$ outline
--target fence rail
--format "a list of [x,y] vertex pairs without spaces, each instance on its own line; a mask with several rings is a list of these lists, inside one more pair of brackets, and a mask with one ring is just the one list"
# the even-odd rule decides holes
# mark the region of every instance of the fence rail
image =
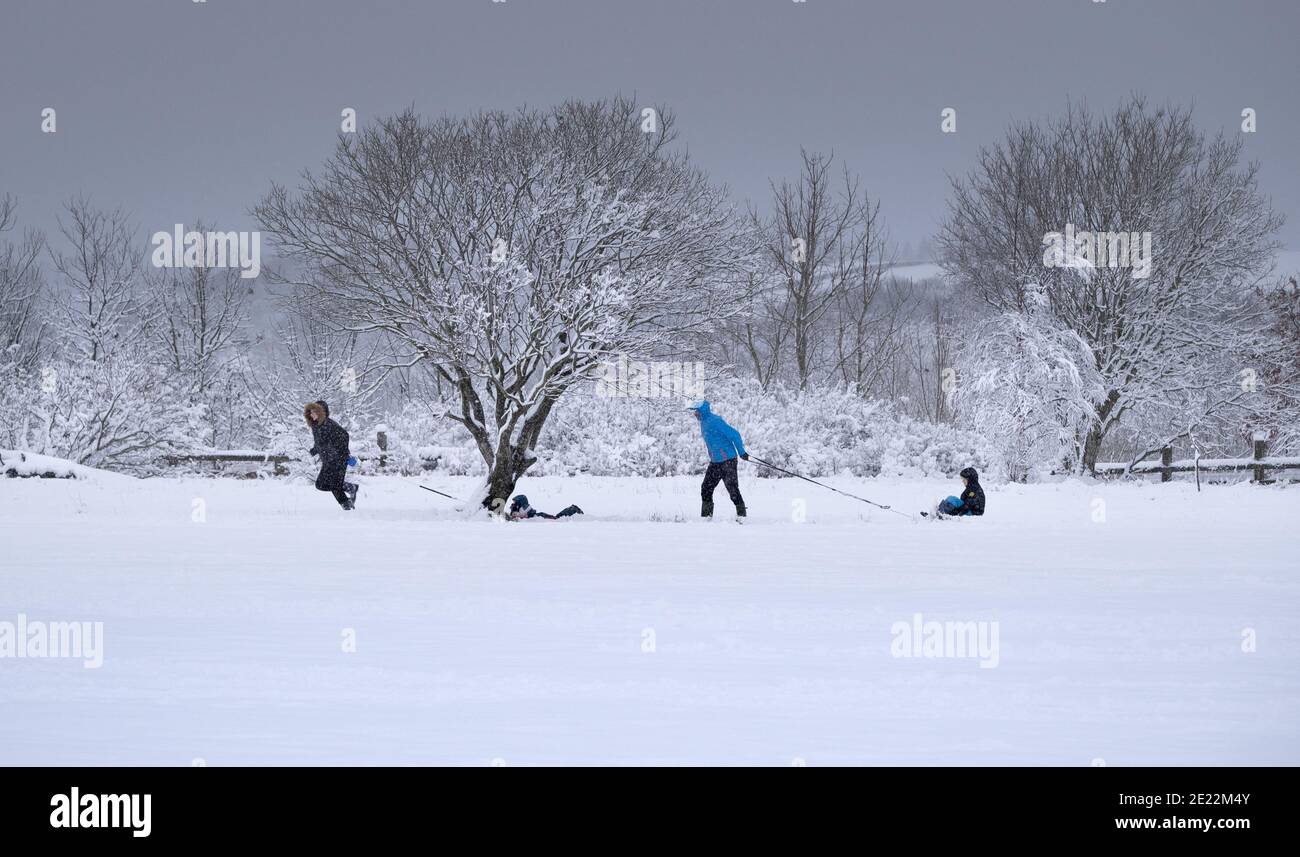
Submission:
[[[168,466],[176,466],[192,463],[217,465],[234,463],[273,464],[273,474],[279,476],[289,475],[287,464],[294,462],[308,461],[307,457],[243,450],[235,451],[217,451],[197,453],[177,453],[164,455],[160,460]],[[380,470],[386,469],[389,457],[387,453],[389,444],[387,434],[382,431],[376,433],[375,442],[380,454],[372,456],[362,455],[353,456],[360,462],[376,461]],[[422,461],[424,469],[434,469],[441,457],[436,457]]]
[[[1095,464],[1095,473],[1100,476],[1115,476],[1159,474],[1162,482],[1170,482],[1175,473],[1194,473],[1251,472],[1253,482],[1264,483],[1274,481],[1266,477],[1270,471],[1300,470],[1300,457],[1269,457],[1267,440],[1256,440],[1254,444],[1253,458],[1173,459],[1173,448],[1167,447],[1162,448],[1160,462],[1144,461],[1133,464],[1111,462]],[[161,459],[170,467],[188,463],[210,463],[215,464],[238,463],[272,464],[274,476],[288,475],[288,463],[307,460],[294,456],[253,451],[222,451],[218,452],[168,454]],[[357,456],[358,461],[377,461],[378,469],[383,470],[387,467],[388,438],[383,431],[376,434],[376,445],[380,452],[378,456]],[[439,457],[423,461],[424,469],[436,468]]]
[[274,475],[288,475],[288,469],[285,465],[292,461],[301,460],[290,456],[281,454],[234,452],[214,452],[210,453],[170,454],[162,456],[162,461],[169,466],[176,466],[189,463],[210,463],[214,464],[237,463],[247,463],[272,464]]
[[1119,463],[1098,463],[1095,467],[1096,474],[1106,476],[1159,473],[1163,482],[1170,482],[1175,473],[1251,472],[1253,482],[1263,483],[1273,481],[1267,478],[1268,471],[1300,469],[1300,457],[1269,457],[1267,440],[1254,440],[1252,458],[1183,459],[1174,461],[1172,447],[1162,447],[1160,462],[1144,461],[1131,465]]

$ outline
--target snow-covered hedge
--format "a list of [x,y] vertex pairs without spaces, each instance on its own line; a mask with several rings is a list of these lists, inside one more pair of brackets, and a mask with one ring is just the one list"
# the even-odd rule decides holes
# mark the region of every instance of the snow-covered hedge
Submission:
[[[739,379],[713,383],[705,392],[717,412],[740,430],[751,452],[776,464],[812,477],[846,473],[857,475],[951,475],[967,464],[983,467],[990,456],[974,434],[949,426],[921,423],[900,413],[887,403],[867,400],[846,391],[827,388],[763,391],[756,381]],[[41,379],[0,372],[0,401],[8,418],[0,423],[0,446],[37,451],[81,464],[143,475],[259,471],[269,473],[272,468],[241,465],[222,469],[203,462],[164,467],[160,460],[168,453],[213,453],[199,438],[204,437],[202,409],[188,406],[162,384],[134,384],[119,397],[112,394],[125,382],[108,372],[109,364],[64,368],[55,375],[57,382],[42,390]],[[699,473],[707,462],[696,421],[682,398],[625,398],[601,396],[593,385],[571,391],[554,409],[543,433],[532,475],[666,476]],[[388,439],[386,471],[417,474],[430,465],[451,475],[482,475],[483,461],[467,433],[435,408],[413,402],[381,422],[342,403],[333,414],[351,434],[351,447],[365,471],[375,471],[380,453],[375,436],[381,424]],[[249,414],[244,426],[260,453],[289,455],[288,472],[313,478],[318,464],[305,455],[312,439],[292,403],[261,410],[278,418],[260,420]]]
[[1078,462],[1083,452],[1080,441],[1097,418],[1097,406],[1105,399],[1107,388],[1096,366],[1097,360],[1085,340],[1075,332],[1054,323],[1040,307],[1045,298],[1031,284],[1029,288],[1034,307],[1027,313],[1005,313],[989,318],[963,342],[956,355],[962,381],[953,398],[962,425],[990,440],[991,453],[999,471],[1013,481],[1025,481],[1037,471],[1048,471],[1064,462]]
[[[750,452],[782,467],[813,477],[847,473],[859,476],[890,475],[952,475],[966,465],[984,468],[990,456],[976,435],[947,426],[922,423],[900,414],[886,403],[865,400],[847,391],[823,388],[765,391],[753,380],[732,380],[714,384],[706,393],[716,411],[740,430]],[[699,473],[707,461],[695,418],[681,398],[648,399],[604,397],[582,388],[565,397],[555,408],[542,437],[532,475],[666,476]],[[437,460],[437,468],[453,475],[482,474],[483,463],[467,434],[451,420],[437,417],[429,408],[412,404],[386,420],[390,466],[414,473],[424,460]]]
[[166,453],[185,449],[203,434],[204,408],[187,402],[161,366],[127,355],[99,360],[57,360],[36,371],[0,359],[0,446],[37,453],[91,467],[146,474],[157,470],[157,460]]

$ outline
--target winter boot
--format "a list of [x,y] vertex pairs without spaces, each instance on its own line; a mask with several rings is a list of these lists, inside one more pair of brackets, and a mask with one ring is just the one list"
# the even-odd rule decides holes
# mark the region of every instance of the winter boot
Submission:
[[704,500],[702,503],[702,507],[701,516],[704,518],[711,518],[714,510],[714,505],[712,500]]
[[355,506],[355,502],[359,489],[359,485],[355,483],[345,483],[344,489],[347,496],[347,502],[344,508],[351,511]]
[[745,518],[747,513],[746,507],[742,504],[736,506],[736,518]]

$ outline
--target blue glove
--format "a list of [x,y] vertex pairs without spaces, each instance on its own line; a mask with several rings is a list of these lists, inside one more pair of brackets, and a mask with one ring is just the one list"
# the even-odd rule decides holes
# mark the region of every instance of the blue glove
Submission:
[[350,456],[347,460],[347,465],[354,468],[357,464],[357,460],[354,456]]

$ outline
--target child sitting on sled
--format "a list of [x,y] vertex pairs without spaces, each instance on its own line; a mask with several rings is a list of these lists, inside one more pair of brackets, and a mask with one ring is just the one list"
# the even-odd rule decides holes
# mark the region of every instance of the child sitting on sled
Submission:
[[983,516],[985,508],[985,495],[979,483],[977,471],[973,467],[968,467],[959,472],[965,485],[961,497],[951,496],[939,503],[935,511],[939,517],[952,516]]

